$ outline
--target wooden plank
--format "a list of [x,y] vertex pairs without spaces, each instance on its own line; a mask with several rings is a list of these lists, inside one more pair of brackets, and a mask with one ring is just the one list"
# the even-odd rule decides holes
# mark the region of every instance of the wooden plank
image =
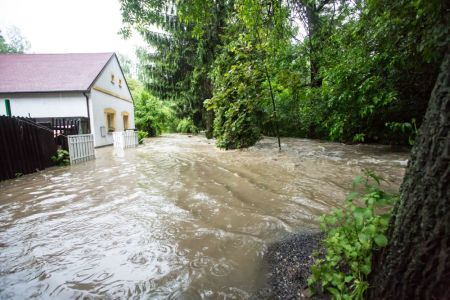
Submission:
[[13,173],[13,168],[11,162],[10,155],[8,149],[10,141],[8,139],[6,133],[8,120],[6,117],[0,116],[0,152],[1,171],[0,172],[0,180],[7,179],[11,178],[11,174]]
[[21,123],[19,127],[21,141],[19,145],[20,152],[22,164],[23,164],[23,174],[27,174],[33,172],[33,168],[36,164],[36,162],[35,162],[30,159],[29,160],[30,154],[30,136],[31,134],[28,129],[29,125],[25,123]]
[[27,174],[33,172],[37,169],[41,170],[54,164],[49,157],[56,154],[57,147],[53,137],[53,132],[36,124],[29,118],[2,117],[0,119],[0,142],[2,146],[0,148],[0,159],[1,165],[0,176],[0,180],[14,178],[17,173]]

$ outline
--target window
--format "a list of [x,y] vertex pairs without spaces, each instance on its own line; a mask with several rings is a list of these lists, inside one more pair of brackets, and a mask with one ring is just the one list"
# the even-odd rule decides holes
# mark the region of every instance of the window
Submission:
[[119,79],[119,87],[122,88],[122,81],[123,80]]
[[115,84],[115,78],[114,74],[111,74],[111,83],[114,84]]
[[129,128],[129,113],[127,112],[122,112],[123,124],[123,126],[124,130],[130,129]]
[[114,114],[110,113],[107,113],[107,124],[108,130],[109,132],[114,131]]
[[106,109],[105,110],[107,132],[111,132],[115,131],[115,112],[113,109],[109,108],[108,108]]

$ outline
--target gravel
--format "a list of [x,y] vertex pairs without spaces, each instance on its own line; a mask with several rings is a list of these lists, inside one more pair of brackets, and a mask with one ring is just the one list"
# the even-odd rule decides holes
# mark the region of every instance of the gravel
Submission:
[[272,293],[272,297],[276,299],[328,299],[326,296],[320,295],[311,296],[309,292],[304,290],[307,288],[307,280],[310,275],[310,267],[314,261],[312,254],[319,246],[323,238],[323,234],[319,232],[305,232],[292,235],[281,241],[275,243],[270,246],[267,253],[267,259],[271,273],[269,281],[271,285]]

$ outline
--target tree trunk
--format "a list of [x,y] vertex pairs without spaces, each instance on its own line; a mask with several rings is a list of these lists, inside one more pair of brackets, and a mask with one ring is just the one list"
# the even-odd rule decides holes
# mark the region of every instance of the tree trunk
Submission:
[[309,42],[309,46],[310,70],[310,74],[311,86],[316,87],[321,87],[322,81],[319,77],[319,67],[318,54],[320,51],[317,46],[318,42],[317,32],[319,32],[320,28],[320,20],[319,15],[320,11],[316,7],[314,3],[305,6],[306,12],[308,32]]
[[371,287],[368,294],[370,299],[450,299],[450,259],[449,255],[450,243],[450,73],[450,52],[447,52],[429,102],[427,111],[412,152],[401,188],[401,199],[396,203],[390,223],[388,235],[390,242],[388,246],[374,256],[373,274],[370,279]]

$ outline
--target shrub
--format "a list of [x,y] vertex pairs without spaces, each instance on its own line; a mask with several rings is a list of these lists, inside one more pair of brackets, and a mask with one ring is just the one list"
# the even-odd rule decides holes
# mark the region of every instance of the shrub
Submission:
[[70,164],[69,156],[69,152],[65,150],[61,149],[57,149],[57,154],[51,157],[51,160],[57,164],[55,165],[61,166],[65,166]]
[[149,134],[147,133],[149,132],[142,131],[138,131],[138,142],[139,144],[143,144],[145,138],[147,138]]
[[141,89],[134,92],[133,96],[135,100],[135,119],[136,127],[139,131],[143,131],[147,132],[149,136],[157,136],[164,132],[173,130],[172,129],[175,118],[173,110],[169,102],[162,101],[145,90]]
[[[312,274],[308,280],[309,287],[313,289],[319,287],[337,299],[363,299],[364,293],[368,287],[367,279],[372,269],[372,251],[386,246],[388,242],[385,233],[387,229],[390,215],[390,209],[397,196],[388,194],[380,190],[379,186],[382,179],[370,171],[365,171],[365,177],[359,176],[353,182],[354,191],[347,196],[344,209],[339,209],[321,217],[321,229],[325,232],[324,245],[324,253],[316,253],[317,259],[315,263],[311,268]],[[361,195],[354,188],[362,184],[365,189],[365,193]]]
[[[261,106],[263,99],[268,99],[268,87],[263,87],[263,83],[265,79],[264,70],[260,58],[261,53],[257,51],[257,49],[254,44],[246,40],[244,35],[239,35],[239,38],[227,45],[215,62],[215,66],[211,73],[214,84],[214,88],[213,97],[205,101],[204,105],[207,110],[213,110],[215,115],[214,124],[214,135],[218,147],[229,149],[236,149],[249,147],[254,145],[261,137],[261,126],[260,121],[265,114]],[[273,111],[269,109],[270,113]]]
[[177,132],[184,133],[191,133],[196,134],[198,133],[198,129],[194,124],[192,120],[188,118],[183,118],[185,119],[180,120],[177,126]]

